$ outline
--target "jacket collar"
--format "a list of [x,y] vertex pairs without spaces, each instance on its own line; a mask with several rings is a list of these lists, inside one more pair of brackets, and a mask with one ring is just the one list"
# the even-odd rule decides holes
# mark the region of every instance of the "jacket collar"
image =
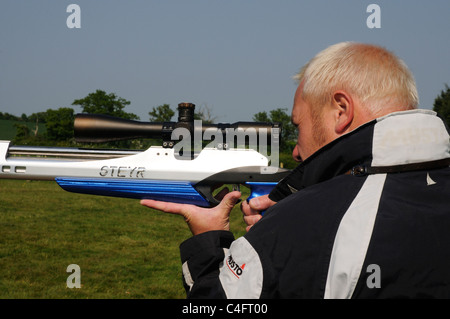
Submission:
[[356,166],[373,167],[395,167],[407,164],[413,164],[450,158],[449,132],[441,119],[437,117],[435,112],[428,110],[413,110],[411,111],[396,112],[369,122],[331,142],[319,150],[297,166],[293,171],[276,186],[269,196],[272,200],[277,201],[297,191],[307,187],[346,173]]

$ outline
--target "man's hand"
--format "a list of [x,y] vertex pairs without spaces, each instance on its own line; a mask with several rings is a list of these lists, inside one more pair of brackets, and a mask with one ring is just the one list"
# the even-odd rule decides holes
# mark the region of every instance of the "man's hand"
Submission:
[[149,200],[140,200],[142,205],[168,213],[180,215],[184,217],[193,235],[197,235],[208,231],[219,230],[225,230],[229,231],[229,216],[232,209],[239,199],[241,194],[238,190],[224,194],[229,190],[224,189],[222,194],[223,198],[219,205],[213,208],[204,208],[188,204],[182,204]]
[[277,203],[269,199],[268,195],[263,195],[265,196],[261,196],[253,198],[247,204],[247,201],[243,201],[241,205],[241,209],[244,215],[244,220],[247,225],[246,229],[247,231],[262,218],[261,212],[267,209]]

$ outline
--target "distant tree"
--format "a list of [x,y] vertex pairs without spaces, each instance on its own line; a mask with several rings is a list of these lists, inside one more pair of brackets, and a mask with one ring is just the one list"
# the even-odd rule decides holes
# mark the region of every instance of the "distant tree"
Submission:
[[450,128],[450,88],[446,83],[445,85],[445,90],[446,91],[442,90],[440,95],[436,98],[433,105],[434,105],[433,110],[437,112],[443,119]]
[[31,132],[30,127],[26,124],[22,124],[23,122],[21,123],[15,123],[14,125],[16,129],[16,134],[12,141],[13,145],[32,145],[36,146],[41,145],[48,145],[48,144],[42,135],[37,135],[31,134]]
[[82,107],[82,112],[86,113],[97,114],[102,114],[128,119],[135,120],[140,118],[138,116],[132,113],[128,113],[123,110],[131,102],[117,96],[115,93],[108,94],[104,91],[100,90],[96,90],[96,92],[88,94],[85,98],[74,100],[73,105],[78,105]]
[[44,123],[46,122],[46,118],[47,114],[46,112],[36,112],[38,113],[33,113],[29,116],[28,117],[28,121],[31,122],[40,123]]
[[[60,108],[56,110],[49,109],[45,112],[40,112],[28,117],[28,119],[34,119],[36,123],[32,132],[30,128],[33,124],[29,121],[28,124],[15,124],[16,130],[16,134],[12,144],[21,145],[44,145],[48,146],[55,145],[66,146],[71,145],[73,136],[74,116],[74,110],[71,108]],[[38,122],[40,118],[45,119],[45,133],[38,134]]]
[[295,145],[297,137],[297,131],[295,127],[291,122],[290,116],[287,112],[287,108],[279,108],[270,111],[269,114],[265,111],[256,113],[253,117],[253,121],[262,122],[277,122],[281,123],[282,129],[281,139],[280,144],[280,150],[279,159],[280,163],[283,167],[293,169],[299,164],[292,158],[292,151]]
[[206,104],[202,104],[198,109],[198,110],[194,112],[194,119],[197,120],[202,120],[203,123],[207,124],[211,124],[215,122],[216,118],[214,115],[213,117],[212,108],[210,107]]
[[51,141],[67,141],[73,138],[74,116],[74,110],[71,108],[60,108],[56,110],[50,109],[46,110],[46,131],[47,139]]
[[269,116],[268,116],[267,112],[263,111],[265,112],[260,112],[256,113],[253,117],[253,121],[260,122],[270,122]]
[[152,108],[152,111],[149,112],[150,120],[150,121],[155,122],[169,122],[175,114],[175,112],[171,109],[169,104],[163,104]]
[[279,108],[270,111],[268,116],[266,111],[257,113],[253,117],[253,121],[262,122],[277,122],[282,124],[282,130],[280,148],[280,152],[291,152],[293,147],[294,147],[297,136],[296,130],[295,126],[291,123],[291,119],[289,114],[285,112],[287,112],[287,108]]
[[[33,113],[29,116],[27,117],[27,121],[29,122],[33,122],[35,123],[35,127],[33,131],[34,136],[36,136],[38,135],[39,127],[39,123],[44,123],[45,125],[47,114],[46,112],[39,112],[37,113]],[[23,118],[23,115],[22,116]]]
[[[169,104],[164,104],[159,106],[151,108],[153,109],[149,113],[150,117],[150,121],[158,122],[171,121],[172,117],[175,115],[175,111],[171,109]],[[202,120],[203,123],[212,124],[216,119],[212,112],[212,108],[205,104],[202,104],[194,113],[194,120]]]
[[14,144],[18,144],[18,142],[22,141],[29,138],[30,136],[30,130],[27,125],[23,124],[17,124],[17,123],[13,125],[16,127],[16,135],[13,141]]
[[4,113],[0,112],[0,119],[4,120],[8,120],[19,121],[20,119],[20,118],[16,116],[6,112]]

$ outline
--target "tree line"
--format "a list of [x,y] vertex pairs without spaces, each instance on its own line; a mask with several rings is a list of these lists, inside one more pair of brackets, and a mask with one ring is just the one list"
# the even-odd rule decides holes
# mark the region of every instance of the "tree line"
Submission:
[[[152,145],[159,145],[162,141],[149,139],[129,140],[104,143],[78,145],[74,139],[74,126],[75,112],[73,108],[67,107],[62,107],[57,109],[49,109],[44,112],[34,113],[28,116],[24,114],[19,117],[6,113],[0,113],[0,119],[19,121],[16,125],[16,134],[12,144],[19,145],[52,146],[77,147],[110,148],[144,149]],[[82,113],[95,114],[102,114],[132,120],[141,120],[139,116],[124,110],[131,102],[113,93],[108,93],[102,90],[97,90],[83,98],[73,100],[72,105],[81,107]],[[280,122],[283,126],[280,150],[285,163],[290,162],[294,163],[290,158],[291,151],[296,139],[296,129],[291,123],[287,108],[279,108],[268,112],[259,112],[253,116],[253,121],[262,122]],[[176,112],[169,104],[162,104],[151,109],[148,113],[148,120],[152,122],[169,122],[175,116]],[[206,105],[202,105],[194,112],[194,119],[200,120],[204,123],[213,123],[217,120],[211,109]],[[30,128],[26,123],[33,123],[35,129]],[[45,124],[45,130],[37,129]]]
[[[4,119],[25,122],[29,122],[45,124],[46,130],[46,135],[41,137],[50,143],[55,142],[73,144],[73,124],[75,116],[75,110],[69,107],[62,107],[57,109],[49,109],[44,112],[34,113],[29,116],[24,114],[20,117],[15,116],[8,113],[0,113],[0,119]],[[83,98],[74,100],[72,105],[76,105],[81,107],[82,113],[95,114],[102,114],[132,120],[140,120],[140,117],[133,113],[124,111],[126,107],[131,102],[113,93],[107,93],[101,90],[97,90]],[[290,122],[290,116],[287,112],[287,108],[279,108],[268,112],[259,112],[253,116],[253,121],[270,122],[281,122],[283,126],[283,136],[286,141],[295,139],[295,129]],[[171,121],[176,112],[168,104],[164,104],[152,108],[148,113],[150,122],[160,122]],[[25,125],[17,124],[18,131],[14,142],[29,144],[36,135],[29,131],[28,126],[24,128]],[[211,110],[208,106],[202,106],[195,111],[194,118],[197,120],[201,120],[205,123],[214,123],[216,119]],[[25,134],[28,129],[28,135]]]
[[[0,113],[0,119],[18,121],[16,128],[16,135],[12,143],[19,145],[73,146],[79,146],[74,140],[73,128],[75,115],[75,111],[69,107],[62,107],[55,110],[51,109],[29,115],[23,114],[19,117],[8,113]],[[140,120],[139,116],[124,110],[131,102],[113,93],[107,93],[102,90],[97,90],[83,98],[74,100],[72,105],[80,106],[83,113],[102,114],[133,120]],[[291,152],[296,143],[297,133],[290,120],[290,115],[287,108],[279,108],[266,112],[259,112],[253,115],[253,121],[260,122],[278,122],[282,124],[282,132],[280,148],[280,161],[286,163],[290,166],[295,165],[291,158]],[[444,89],[436,98],[433,105],[433,110],[439,114],[450,128],[450,87],[446,84]],[[93,147],[122,148],[145,148],[160,143],[160,141],[150,140],[130,140],[91,145]],[[171,121],[176,112],[167,104],[162,104],[151,109],[148,113],[150,122],[160,122]],[[214,123],[216,118],[208,106],[204,106],[196,110],[194,117],[206,123]],[[29,126],[19,122],[30,122],[35,124],[35,129],[30,129]],[[45,124],[45,132],[38,132],[39,125]]]

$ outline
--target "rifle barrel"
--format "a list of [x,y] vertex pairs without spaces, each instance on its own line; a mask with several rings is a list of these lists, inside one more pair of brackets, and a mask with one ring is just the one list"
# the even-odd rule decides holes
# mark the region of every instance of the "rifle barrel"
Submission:
[[142,152],[138,150],[114,150],[92,149],[69,148],[55,147],[20,146],[10,146],[8,150],[8,155],[14,157],[38,157],[61,158],[71,158],[91,160],[92,159],[104,159],[117,158],[130,155],[134,155]]

